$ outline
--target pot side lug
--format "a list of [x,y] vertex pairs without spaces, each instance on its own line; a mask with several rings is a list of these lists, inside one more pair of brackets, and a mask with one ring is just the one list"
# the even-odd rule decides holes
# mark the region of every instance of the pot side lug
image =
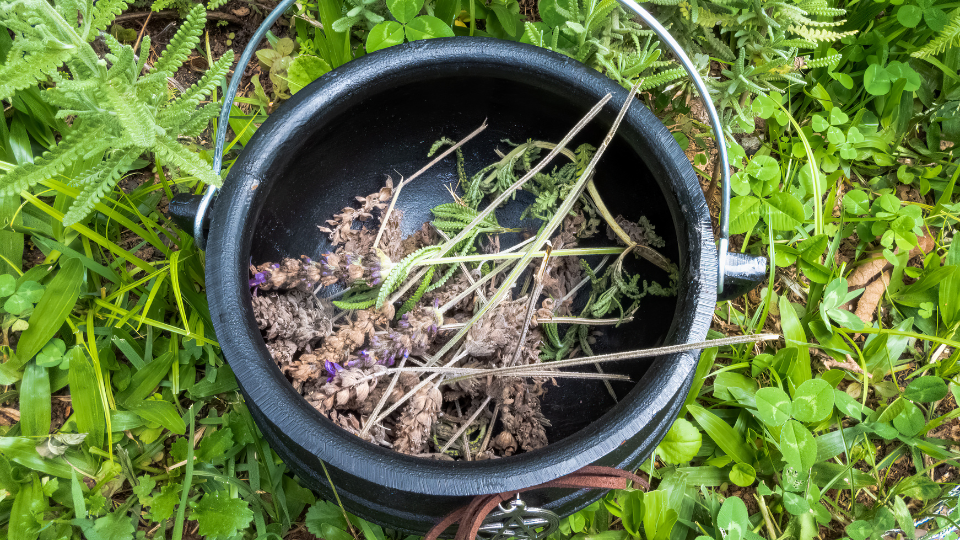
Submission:
[[719,294],[717,300],[722,301],[731,300],[747,293],[759,285],[768,274],[768,259],[763,256],[756,256],[733,252],[727,253],[725,272],[723,276],[723,292]]
[[[194,223],[199,209],[200,201],[204,198],[200,195],[186,194],[177,194],[169,201],[168,210],[171,220],[184,231],[192,232],[194,228]],[[209,226],[209,217],[205,220],[204,227],[204,232]]]

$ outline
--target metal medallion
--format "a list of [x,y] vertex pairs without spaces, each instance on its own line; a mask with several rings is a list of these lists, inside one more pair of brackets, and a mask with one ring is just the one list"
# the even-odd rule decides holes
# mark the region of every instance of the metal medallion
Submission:
[[478,536],[486,540],[503,540],[509,538],[514,538],[522,540],[542,540],[559,528],[559,516],[550,510],[527,506],[519,497],[499,505],[499,509],[492,512],[483,520],[478,532]]

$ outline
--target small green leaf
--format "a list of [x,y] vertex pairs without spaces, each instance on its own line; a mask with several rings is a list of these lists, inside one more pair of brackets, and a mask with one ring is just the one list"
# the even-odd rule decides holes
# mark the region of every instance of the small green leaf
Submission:
[[694,425],[685,419],[680,418],[675,422],[658,447],[658,453],[665,463],[672,464],[686,463],[695,457],[702,444],[702,435]]
[[827,129],[830,125],[828,121],[824,117],[819,114],[814,114],[811,121],[811,125],[816,132],[822,132]]
[[106,427],[104,400],[102,399],[94,369],[90,360],[82,347],[78,346],[71,349],[68,375],[73,408],[75,412],[75,418],[78,432],[88,433],[90,444],[97,447],[102,446]]
[[768,198],[763,200],[770,206],[770,213],[768,218],[772,227],[776,230],[783,231],[787,231],[792,230],[803,222],[804,218],[804,212],[802,203],[791,194],[785,191],[781,191],[773,194]]
[[248,526],[253,519],[253,513],[250,509],[248,503],[241,499],[231,497],[227,491],[212,491],[203,495],[199,502],[191,503],[191,512],[190,519],[199,523],[199,535],[209,537],[230,537]]
[[756,479],[756,472],[753,466],[743,463],[735,463],[733,466],[729,475],[730,480],[735,484],[742,487],[748,487],[752,485]]
[[884,67],[876,64],[869,65],[864,74],[864,86],[868,93],[875,96],[882,95],[886,95],[890,90],[892,86],[892,82],[889,74]]
[[60,338],[55,338],[45,346],[37,356],[36,361],[37,365],[44,367],[53,367],[59,365],[63,359],[66,348],[65,343]]
[[808,471],[816,461],[817,455],[817,447],[813,435],[801,424],[794,420],[789,420],[782,429],[780,449],[786,463],[799,471]]
[[407,24],[415,18],[423,6],[425,0],[387,0],[386,4],[391,13],[401,24]]
[[809,511],[810,507],[808,501],[803,497],[794,493],[789,492],[785,492],[783,502],[787,511],[794,515],[799,515]]
[[0,298],[5,298],[13,294],[16,290],[16,279],[12,275],[8,274],[0,275]]
[[328,63],[321,58],[311,55],[301,54],[295,58],[288,70],[287,74],[289,87],[292,93],[296,93],[309,84],[323,75],[332,70]]
[[925,420],[922,411],[915,405],[908,401],[904,401],[905,405],[903,411],[893,419],[893,426],[903,435],[909,437],[917,435],[923,428],[925,424]]
[[830,124],[834,126],[838,126],[847,123],[849,119],[848,115],[841,111],[839,107],[834,107],[830,112]]
[[792,414],[792,404],[788,395],[782,390],[776,387],[769,387],[758,390],[755,396],[758,410],[758,415],[763,422],[772,427],[777,427],[782,425],[789,419]]
[[15,294],[9,297],[5,302],[3,306],[4,311],[13,315],[19,315],[23,313],[27,310],[33,307],[34,304],[19,294]]
[[825,381],[821,379],[811,379],[798,386],[793,398],[793,417],[804,422],[818,422],[828,417],[834,406],[834,397],[833,388]]
[[896,14],[897,20],[902,25],[909,28],[915,28],[919,23],[923,14],[922,10],[917,6],[908,4],[900,7]]
[[366,43],[366,51],[370,53],[388,47],[403,43],[404,37],[404,30],[403,26],[395,21],[384,21],[373,28],[368,35]]
[[852,215],[860,215],[869,213],[870,207],[869,195],[865,192],[861,190],[851,190],[844,195],[843,202],[844,211]]
[[721,535],[725,540],[739,540],[745,537],[751,529],[748,512],[745,504],[739,497],[733,496],[725,499],[717,515],[717,525],[727,533]]
[[405,27],[406,34],[408,41],[413,41],[423,39],[445,37],[455,37],[452,28],[436,17],[425,15],[416,18]]
[[914,401],[924,403],[937,401],[944,398],[947,394],[947,385],[940,377],[934,376],[922,376],[911,381],[907,386],[904,392],[904,397]]

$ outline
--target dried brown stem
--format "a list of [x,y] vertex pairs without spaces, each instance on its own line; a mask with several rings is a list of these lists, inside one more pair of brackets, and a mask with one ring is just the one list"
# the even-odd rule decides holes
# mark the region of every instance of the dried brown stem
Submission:
[[448,148],[422,168],[405,180],[401,181],[393,192],[390,204],[381,219],[381,226],[375,239],[373,246],[377,249],[387,223],[398,198],[402,188],[414,180],[480,133],[488,127],[486,118],[482,125],[455,144]]
[[[696,343],[620,352],[551,362],[543,366],[555,369],[614,361],[649,357],[714,347],[779,339],[781,336],[777,334],[752,334],[754,335],[738,336]],[[476,377],[495,376],[512,376],[518,372],[529,371],[531,366],[515,366],[508,367],[484,369],[462,368],[453,368],[466,374],[447,379],[444,383],[452,383]],[[416,368],[421,371],[428,368]]]

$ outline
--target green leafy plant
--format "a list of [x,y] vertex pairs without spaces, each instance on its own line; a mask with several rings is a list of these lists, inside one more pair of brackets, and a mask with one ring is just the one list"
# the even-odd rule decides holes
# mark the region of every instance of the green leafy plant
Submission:
[[452,29],[439,18],[429,15],[417,15],[423,7],[423,0],[387,0],[387,6],[395,20],[381,22],[372,28],[366,40],[366,49],[368,53],[404,42],[430,38],[454,36]]
[[[74,117],[73,125],[56,146],[32,163],[22,164],[0,177],[0,188],[6,196],[15,195],[72,167],[85,171],[73,178],[82,189],[63,219],[66,224],[77,223],[91,212],[94,206],[144,152],[153,152],[170,164],[210,184],[219,185],[220,179],[205,162],[178,141],[177,136],[199,134],[217,113],[219,105],[213,102],[197,110],[201,100],[212,92],[231,64],[233,55],[229,51],[188,91],[170,100],[166,88],[166,81],[184,62],[189,51],[196,45],[205,20],[203,6],[196,6],[148,75],[141,75],[147,59],[145,54],[138,61],[131,46],[121,44],[110,36],[105,39],[111,52],[103,59],[99,58],[90,44],[126,3],[121,1],[92,4],[91,0],[54,6],[42,1],[9,0],[0,5],[10,16],[5,24],[17,35],[0,71],[0,97],[9,97],[16,91],[50,79],[56,84],[40,93],[45,101],[60,108],[59,117]],[[73,77],[68,78],[59,70],[63,65]]]

